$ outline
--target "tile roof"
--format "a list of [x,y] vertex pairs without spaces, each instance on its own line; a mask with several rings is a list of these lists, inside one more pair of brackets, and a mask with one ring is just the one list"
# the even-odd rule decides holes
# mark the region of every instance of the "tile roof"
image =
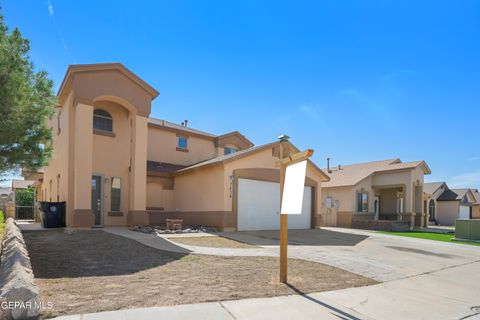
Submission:
[[432,195],[438,188],[444,184],[444,182],[433,182],[429,183],[424,183],[424,193],[426,193]]
[[442,201],[453,201],[458,200],[458,201],[462,200],[465,196],[471,189],[465,188],[461,188],[463,189],[449,189],[442,193],[437,200]]
[[[394,170],[413,169],[423,164],[426,166],[425,161],[402,162],[398,159],[391,159],[355,164],[341,166],[341,168],[335,167],[331,168],[329,173],[326,168],[322,169],[330,176],[331,180],[328,182],[322,183],[322,187],[334,187],[353,186],[374,173],[386,172]],[[427,167],[427,172],[429,173],[428,165]]]
[[186,166],[171,164],[172,163],[167,163],[152,161],[148,160],[147,163],[147,171],[149,174],[162,173],[172,173],[182,169],[186,167]]
[[218,136],[216,135],[198,130],[178,124],[161,119],[151,118],[151,117],[148,119],[149,123],[154,124],[154,125],[169,128],[179,130],[186,132],[193,133],[201,135],[208,136],[214,138]]
[[[255,146],[242,150],[238,151],[238,152],[220,156],[198,163],[177,171],[177,173],[181,173],[189,171],[193,169],[216,165],[221,163],[235,160],[266,149],[275,147],[279,142],[271,142],[273,143],[262,144],[264,145]],[[323,170],[319,168],[310,160],[308,160],[311,165],[317,170],[318,170],[325,179],[326,182],[329,178],[327,174]],[[296,153],[298,150],[294,145],[289,142],[287,148],[292,148]]]
[[479,204],[480,206],[480,192],[477,191],[479,190],[474,190],[476,191],[472,191],[473,194],[476,201],[475,204]]
[[237,158],[274,146],[278,142],[273,142],[275,143],[270,143],[262,145],[252,147],[233,153],[216,157],[187,167],[178,171],[179,172],[183,172],[188,171],[192,169],[203,167],[209,165],[213,165],[222,162]]

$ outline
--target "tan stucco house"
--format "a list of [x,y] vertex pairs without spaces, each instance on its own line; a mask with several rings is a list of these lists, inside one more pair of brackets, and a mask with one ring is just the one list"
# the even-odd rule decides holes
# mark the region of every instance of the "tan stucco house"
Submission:
[[[279,154],[278,142],[256,146],[237,130],[220,136],[190,128],[187,121],[178,124],[150,117],[152,100],[160,93],[118,62],[109,64],[73,65],[69,67],[58,93],[59,105],[50,124],[54,132],[53,146],[54,154],[48,166],[44,168],[40,197],[43,201],[66,201],[66,226],[87,227],[98,225],[107,225],[161,224],[167,218],[182,218],[185,225],[201,225],[227,229],[249,230],[278,228],[279,171],[275,164]],[[328,176],[313,163],[308,162],[307,173],[304,212],[290,221],[293,228],[310,228],[320,225],[321,183],[328,180]],[[286,142],[285,153],[298,151],[292,143]]]
[[456,219],[470,219],[479,216],[479,208],[480,204],[476,197],[478,193],[473,189],[466,188],[460,189],[450,189],[445,182],[433,182],[425,184],[425,192],[428,199],[428,209],[430,213],[430,219],[431,223],[450,226],[454,225]]
[[403,162],[399,159],[383,160],[324,169],[331,180],[322,184],[322,226],[362,227],[358,224],[367,221],[382,221],[389,220],[408,221],[411,229],[415,226],[426,226],[427,218],[424,210],[423,197],[424,175],[430,174],[430,170],[425,161]]

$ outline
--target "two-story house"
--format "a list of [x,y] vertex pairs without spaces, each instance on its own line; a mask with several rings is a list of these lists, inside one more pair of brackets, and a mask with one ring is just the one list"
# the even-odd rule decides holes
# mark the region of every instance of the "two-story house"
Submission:
[[[58,93],[59,105],[50,125],[53,129],[53,157],[48,166],[44,168],[40,198],[45,201],[66,201],[66,226],[80,227],[163,223],[166,218],[180,218],[188,225],[202,225],[228,230],[278,229],[279,171],[275,164],[279,155],[278,141],[257,147],[239,132],[235,131],[222,135],[215,135],[190,128],[187,122],[178,124],[150,117],[152,100],[160,93],[118,62],[106,64],[74,65],[69,67]],[[330,178],[312,162],[308,161],[303,213],[290,219],[290,228],[309,228],[317,226],[320,221],[320,183]],[[286,141],[285,153],[299,151],[294,145]]]

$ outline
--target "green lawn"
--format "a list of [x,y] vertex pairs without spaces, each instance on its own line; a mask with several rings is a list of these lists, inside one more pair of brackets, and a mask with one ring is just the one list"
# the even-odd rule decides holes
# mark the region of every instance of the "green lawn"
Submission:
[[428,232],[419,232],[411,231],[409,232],[381,232],[379,233],[386,234],[400,236],[416,238],[433,240],[437,241],[450,242],[465,244],[480,246],[480,243],[472,242],[461,241],[457,241],[453,240],[454,236],[454,234],[443,234]]

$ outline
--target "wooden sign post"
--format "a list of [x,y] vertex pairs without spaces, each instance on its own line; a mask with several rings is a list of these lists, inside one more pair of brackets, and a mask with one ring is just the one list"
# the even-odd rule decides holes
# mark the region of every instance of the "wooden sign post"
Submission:
[[[283,156],[284,143],[288,141],[289,137],[285,135],[283,135],[277,138],[280,140],[279,147],[279,160],[276,165],[280,167],[280,282],[287,283],[288,279],[288,250],[287,252],[288,244],[288,215],[292,212],[284,212],[284,208],[282,208],[284,201],[284,196],[288,197],[292,196],[288,194],[284,195],[285,185],[285,177],[288,166],[307,160],[313,153],[313,149],[308,149],[304,151],[293,154],[286,157]],[[302,186],[301,194],[303,195],[304,181],[304,176]],[[301,214],[301,209],[300,212],[294,214]],[[300,190],[294,190],[298,192]],[[300,209],[301,207],[301,201],[300,203]],[[303,175],[305,175],[304,171]]]

